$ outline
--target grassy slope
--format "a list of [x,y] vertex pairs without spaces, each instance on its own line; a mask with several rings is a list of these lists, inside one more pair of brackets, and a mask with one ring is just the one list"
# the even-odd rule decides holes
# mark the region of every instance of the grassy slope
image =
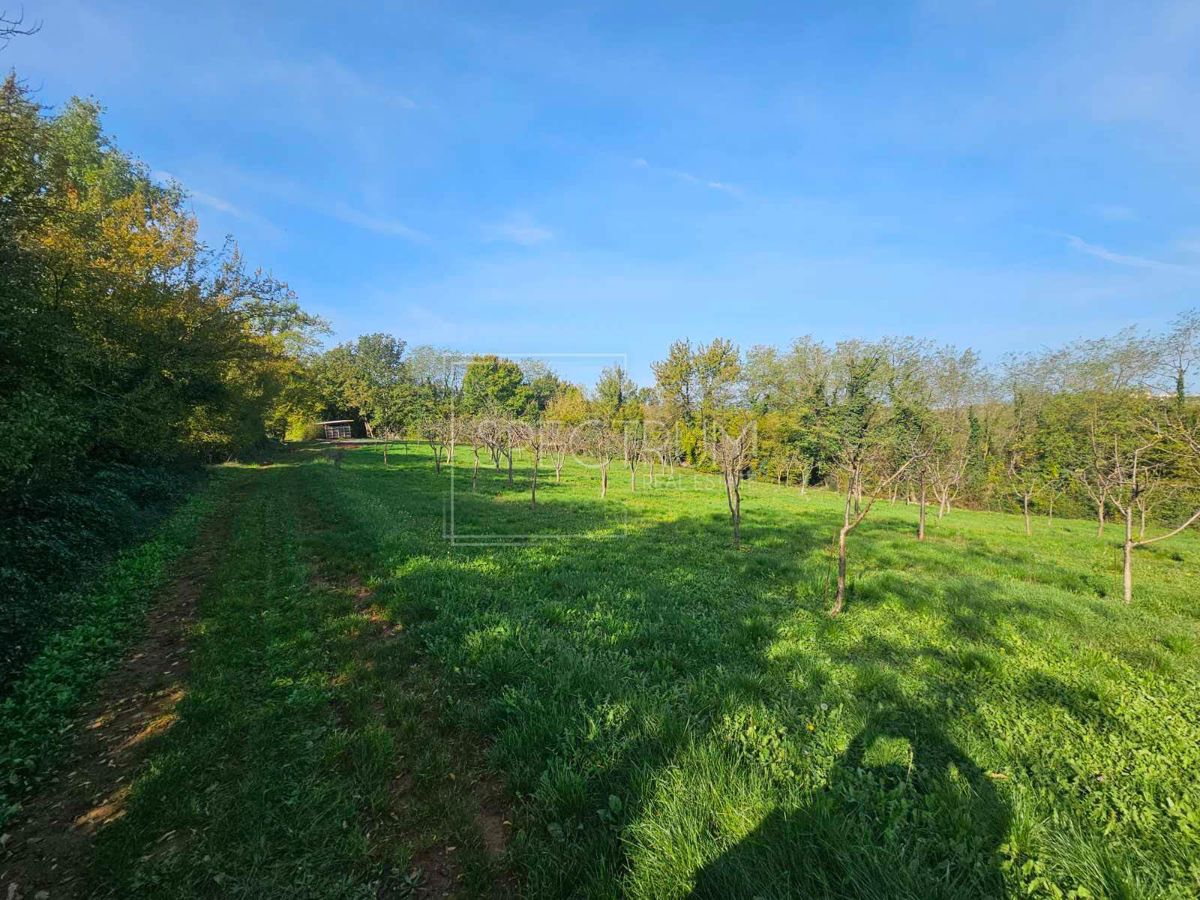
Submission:
[[[413,866],[423,844],[450,839],[466,847],[462,884],[483,891],[489,879],[460,798],[442,789],[463,749],[453,735],[478,735],[520,802],[510,852],[530,896],[980,896],[1006,893],[1193,896],[1200,888],[1200,686],[1194,581],[1200,544],[1191,534],[1140,552],[1135,606],[1120,605],[1118,552],[1086,522],[1057,523],[1027,540],[1016,517],[956,511],[918,545],[913,508],[880,506],[851,540],[852,594],[841,620],[826,617],[836,497],[749,484],[742,552],[730,550],[720,482],[702,478],[630,495],[626,475],[614,465],[609,501],[599,502],[595,473],[572,466],[559,486],[544,475],[537,510],[490,469],[475,496],[458,470],[453,519],[458,534],[588,533],[592,537],[522,546],[452,548],[443,538],[447,474],[436,478],[427,454],[414,449],[386,470],[375,449],[351,452],[340,470],[321,462],[252,473],[255,491],[237,512],[233,545],[203,606],[190,692],[148,775],[136,785],[127,819],[101,837],[101,875],[128,888],[154,884],[180,894],[352,895]],[[407,637],[366,662],[353,641],[363,618],[345,584],[360,581]],[[417,776],[414,799],[390,830],[374,823],[398,767]]]

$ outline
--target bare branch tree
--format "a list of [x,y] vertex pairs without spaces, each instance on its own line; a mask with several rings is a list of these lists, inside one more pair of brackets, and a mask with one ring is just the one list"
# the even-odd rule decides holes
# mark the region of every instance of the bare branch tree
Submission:
[[484,420],[476,417],[470,417],[462,425],[462,430],[464,434],[471,443],[473,461],[472,459],[471,491],[475,492],[477,488],[478,476],[480,464],[480,446],[486,446],[483,437],[485,431]]
[[1125,604],[1132,601],[1132,560],[1134,548],[1142,543],[1134,539],[1134,512],[1138,509],[1147,469],[1146,455],[1160,440],[1156,434],[1146,442],[1128,451],[1123,451],[1118,441],[1113,441],[1110,454],[1106,460],[1107,473],[1104,477],[1109,499],[1121,513],[1124,521],[1123,558],[1123,597]]
[[26,25],[23,9],[14,16],[10,16],[6,10],[0,11],[0,49],[5,48],[14,36],[31,36],[41,30],[41,22]]
[[596,458],[601,478],[601,488],[600,495],[602,499],[606,497],[608,484],[608,470],[617,453],[621,452],[623,444],[620,436],[616,434],[608,424],[601,421],[594,420],[583,424],[581,429],[583,436],[583,446]]
[[547,442],[547,450],[552,456],[556,483],[561,482],[561,473],[567,457],[575,447],[577,436],[575,430],[559,422],[544,422],[542,426],[546,434]]
[[844,486],[843,521],[837,537],[838,562],[836,595],[829,615],[836,616],[844,609],[847,578],[847,538],[866,518],[877,499],[923,458],[914,445],[908,444],[901,453],[885,439],[856,446],[844,446],[838,460],[839,482]]
[[531,478],[530,482],[531,500],[531,508],[536,508],[537,498],[537,486],[541,460],[549,444],[549,433],[540,423],[533,421],[526,422],[516,421],[512,424],[512,443],[522,447],[529,452],[531,459]]
[[450,426],[448,421],[439,417],[432,417],[422,422],[421,431],[422,436],[433,452],[435,468],[435,473],[440,475],[443,457],[448,445]]
[[756,438],[756,420],[737,417],[724,424],[712,422],[706,423],[707,441],[707,453],[722,472],[731,521],[733,547],[740,548],[741,499],[740,487],[745,471],[750,467]]
[[637,484],[637,469],[642,460],[644,450],[646,446],[644,427],[641,422],[631,421],[623,422],[622,433],[624,461],[630,473],[631,492],[636,492]]

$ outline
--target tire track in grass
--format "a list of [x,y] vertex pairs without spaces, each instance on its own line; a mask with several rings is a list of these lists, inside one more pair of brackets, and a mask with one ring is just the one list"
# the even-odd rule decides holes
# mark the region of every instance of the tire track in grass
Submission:
[[506,866],[506,851],[511,824],[506,797],[498,779],[483,767],[481,748],[446,727],[437,714],[443,700],[437,674],[409,639],[402,622],[394,620],[362,576],[374,569],[374,542],[338,495],[338,479],[354,476],[351,470],[317,465],[303,481],[308,498],[304,527],[314,563],[314,582],[319,590],[342,595],[353,610],[340,625],[345,643],[345,669],[337,676],[347,691],[338,701],[337,716],[348,741],[343,761],[360,781],[364,824],[372,855],[384,869],[378,896],[513,896],[517,886]]
[[200,602],[191,676],[176,726],[156,743],[154,753],[130,792],[126,815],[99,834],[92,892],[100,896],[239,897],[372,897],[378,891],[379,869],[366,854],[367,841],[357,822],[356,786],[337,763],[345,743],[332,710],[344,689],[338,682],[338,648],[328,624],[348,614],[349,604],[309,586],[309,568],[301,549],[299,476],[290,464],[254,471],[248,495],[232,513],[231,537]]
[[[98,831],[123,817],[131,782],[157,737],[166,733],[177,721],[176,707],[183,696],[188,667],[187,635],[194,619],[197,600],[210,574],[214,555],[229,537],[228,517],[217,515],[207,520],[196,545],[148,612],[145,634],[120,666],[102,681],[93,700],[78,716],[80,727],[56,776],[24,806],[29,812],[4,838],[7,852],[0,864],[0,883],[10,900],[47,894],[55,898],[69,898],[87,892],[84,880]],[[230,491],[219,501],[222,505],[236,503],[245,484],[212,489]]]

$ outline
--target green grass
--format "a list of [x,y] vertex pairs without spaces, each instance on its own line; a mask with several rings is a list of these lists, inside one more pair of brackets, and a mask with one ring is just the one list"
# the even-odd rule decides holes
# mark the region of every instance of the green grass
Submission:
[[[303,450],[283,465],[238,474],[248,485],[212,583],[201,600],[191,680],[178,725],[162,738],[131,795],[128,816],[101,835],[97,876],[113,888],[167,896],[365,896],[418,883],[429,848],[455,846],[460,889],[486,894],[502,868],[483,853],[465,783],[489,768],[507,785],[514,821],[506,861],[527,896],[762,897],[1195,896],[1200,890],[1200,642],[1193,590],[1200,544],[1192,534],[1138,552],[1135,605],[1120,604],[1116,533],[1098,541],[1090,522],[1038,522],[1027,539],[1019,517],[957,510],[915,541],[916,508],[881,504],[851,539],[851,590],[843,617],[827,617],[839,499],[760,483],[745,486],[743,550],[732,550],[720,480],[690,475],[630,494],[627,472],[613,466],[608,500],[600,502],[596,473],[572,464],[558,485],[543,471],[537,510],[529,509],[525,471],[510,490],[502,473],[485,467],[478,493],[471,495],[467,451],[455,475],[454,529],[457,536],[512,535],[510,546],[453,546],[447,541],[449,473],[435,476],[428,452],[413,447],[386,467],[374,447],[348,453],[340,469]],[[365,594],[395,640],[370,639]]]

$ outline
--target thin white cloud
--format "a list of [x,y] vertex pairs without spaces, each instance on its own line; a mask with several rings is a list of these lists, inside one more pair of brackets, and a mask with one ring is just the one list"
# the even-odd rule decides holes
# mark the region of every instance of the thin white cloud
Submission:
[[485,226],[485,240],[506,242],[528,247],[539,245],[553,239],[555,235],[553,231],[537,223],[527,215],[519,214],[510,217],[502,222]]
[[646,160],[642,158],[635,158],[631,163],[634,168],[657,171],[677,180],[727,194],[740,199],[744,196],[742,190],[736,186],[725,182],[703,178],[685,170],[659,166],[653,166]]
[[257,67],[257,76],[283,88],[297,98],[311,104],[313,97],[323,97],[343,105],[347,100],[364,102],[386,108],[411,110],[417,108],[417,103],[406,95],[385,84],[368,79],[335,58],[327,55],[309,61],[267,60]]
[[742,191],[735,186],[723,182],[715,181],[709,181],[705,185],[711,189],[727,193],[740,199],[743,195]]
[[154,170],[151,174],[153,178],[159,181],[173,182],[179,185],[193,203],[247,223],[274,239],[278,239],[282,234],[282,230],[262,216],[239,206],[221,197],[188,186],[172,173],[164,170]]
[[1189,256],[1200,257],[1200,237],[1188,237],[1177,241],[1176,246],[1179,250]]
[[428,242],[428,236],[398,220],[387,216],[379,216],[356,209],[340,201],[328,208],[312,207],[318,211],[324,212],[336,219],[350,225],[382,235],[402,238],[416,242]]
[[1091,207],[1092,212],[1099,217],[1109,221],[1135,221],[1138,217],[1136,211],[1127,206],[1116,204],[1096,204]]
[[233,216],[237,218],[246,218],[247,214],[237,206],[223,199],[196,189],[191,189],[187,192],[193,201],[207,207]]
[[1141,256],[1119,253],[1099,245],[1090,243],[1077,236],[1068,234],[1065,236],[1068,246],[1077,251],[1115,264],[1137,268],[1155,270],[1179,270],[1187,267]]
[[400,238],[417,243],[427,243],[431,240],[425,233],[390,215],[366,210],[353,206],[343,200],[324,195],[307,185],[291,180],[249,171],[236,167],[224,167],[225,180],[237,181],[243,191],[252,191],[296,207],[335,219],[351,226],[381,235]]

